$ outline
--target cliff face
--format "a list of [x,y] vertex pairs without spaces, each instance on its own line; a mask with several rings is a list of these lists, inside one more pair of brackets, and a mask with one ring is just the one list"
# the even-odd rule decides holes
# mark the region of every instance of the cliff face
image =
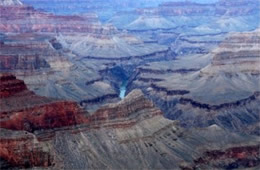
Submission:
[[28,134],[27,132],[21,131],[14,131],[8,130],[1,128],[0,147],[0,156],[1,160],[0,162],[1,168],[5,169],[20,168],[44,167],[49,167],[53,165],[54,163],[54,156],[50,154],[47,144],[39,143],[39,142],[35,137],[33,134]]
[[[2,96],[0,103],[0,124],[1,128],[0,143],[0,148],[1,167],[8,168],[45,168],[45,167],[57,169],[63,168],[70,169],[103,169],[109,167],[114,169],[123,168],[178,168],[198,166],[204,166],[204,162],[210,162],[216,153],[222,157],[228,157],[233,159],[229,161],[232,165],[238,163],[238,167],[257,167],[260,163],[255,153],[257,153],[257,140],[255,137],[246,135],[239,135],[226,131],[215,125],[201,130],[197,129],[192,131],[183,129],[179,127],[178,123],[164,118],[161,111],[155,107],[153,103],[145,98],[141,90],[134,90],[130,93],[120,102],[106,105],[100,108],[93,113],[83,116],[81,111],[74,102],[59,101],[38,96],[28,90],[23,82],[10,75],[6,74],[1,76],[1,94],[6,91],[12,89],[12,94]],[[216,168],[220,166],[229,166],[222,158],[216,163],[213,162],[207,167]],[[228,136],[220,143],[217,139],[224,135]],[[224,153],[219,149],[226,145]],[[250,143],[244,142],[248,140],[252,141]],[[210,148],[206,146],[210,143]],[[20,82],[15,84],[16,81]]]
[[55,15],[42,12],[36,10],[32,7],[26,6],[0,6],[0,17],[1,21],[0,28],[1,32],[14,32],[18,33],[27,32],[47,32],[51,33],[60,32],[91,32],[93,33],[102,31],[99,23],[97,19],[93,19],[93,15],[87,15],[83,17],[75,16],[55,16]]
[[1,81],[0,90],[0,98],[4,98],[11,97],[13,95],[23,91],[27,90],[27,88],[23,81],[19,80],[17,80],[15,76],[7,74],[1,74],[0,77],[0,83]]
[[219,45],[219,48],[214,51],[215,54],[212,61],[211,65],[202,70],[202,74],[215,74],[220,72],[224,72],[232,74],[236,73],[236,72],[255,75],[259,75],[260,69],[259,71],[260,57],[260,52],[258,48],[260,43],[260,33],[259,29],[252,32],[242,33],[233,33]]
[[98,126],[102,124],[103,128],[104,126],[119,127],[130,127],[136,124],[144,119],[154,117],[158,115],[162,116],[162,112],[159,109],[154,106],[152,102],[147,100],[144,96],[140,90],[134,90],[122,101],[118,103],[114,104],[109,104],[102,107],[95,112],[95,113],[88,117],[91,123]]
[[83,122],[83,115],[81,115],[82,111],[77,105],[76,103],[64,101],[57,101],[43,97],[37,96],[33,92],[29,91],[23,81],[16,79],[16,77],[12,75],[6,74],[2,74],[0,80],[1,84],[0,93],[1,99],[0,103],[1,105],[0,116],[1,118],[0,127],[3,128],[15,130],[24,130],[32,132],[36,130],[45,129],[57,128],[61,127],[74,125],[79,124]]
[[216,3],[212,4],[203,4],[188,2],[167,2],[160,5],[159,10],[160,13],[167,16],[171,15],[172,16],[191,15],[189,16],[196,15],[205,15],[203,16],[213,15],[217,16],[224,15],[235,16],[248,15],[253,14],[258,12],[256,6],[259,2],[251,0],[246,2],[244,1],[237,1],[233,0],[231,1],[227,1],[223,0],[225,1],[220,1]]
[[0,69],[3,70],[20,70],[18,69],[25,70],[36,70],[42,68],[48,68],[49,66],[47,62],[43,59],[40,59],[39,56],[26,56],[8,55],[1,55],[0,58]]
[[[214,150],[205,152],[202,157],[198,158],[199,159],[194,160],[194,164],[193,167],[208,168],[206,167],[212,166],[225,169],[233,169],[241,167],[242,168],[249,167],[253,167],[257,166],[259,161],[259,157],[256,155],[259,155],[259,146],[254,146],[234,147],[229,148],[225,150]],[[228,160],[226,162],[228,163],[222,164],[224,163],[220,160],[224,160],[224,159]],[[219,161],[221,162],[223,163],[219,163]]]
[[[259,149],[259,132],[260,76],[259,63],[259,31],[243,32],[259,26],[254,18],[258,18],[258,1],[229,0],[211,4],[202,4],[186,2],[167,2],[155,8],[143,8],[121,12],[110,18],[114,14],[104,12],[120,5],[127,8],[141,2],[158,3],[165,0],[115,1],[92,0],[79,2],[78,6],[84,3],[87,9],[98,11],[99,16],[92,14],[83,14],[79,16],[56,15],[40,11],[28,6],[20,5],[19,1],[0,1],[0,71],[11,72],[16,75],[0,74],[0,167],[6,169],[16,168],[79,169],[211,169],[260,168]],[[72,0],[56,0],[52,1],[40,0],[33,3],[50,3],[55,10],[54,2],[62,5],[76,2]],[[127,95],[121,101],[118,96],[120,87],[127,89]],[[105,18],[105,23],[114,23],[117,28],[109,24],[103,25],[98,21],[98,17]],[[244,31],[240,33],[227,34],[229,31]],[[114,1],[112,7],[105,5]],[[4,2],[11,5],[1,5]]]
[[206,54],[183,55],[183,57],[177,57],[179,61],[169,62],[154,62],[147,65],[139,67],[136,75],[131,80],[129,89],[139,87],[160,107],[168,118],[180,120],[182,125],[188,127],[197,126],[201,127],[208,126],[212,124],[218,124],[219,126],[234,130],[243,131],[250,125],[255,126],[259,119],[259,89],[259,52],[258,48],[259,44],[259,29],[251,32],[237,33],[230,34],[225,40],[220,43],[217,48]]
[[[161,3],[158,7],[146,8],[140,8],[137,10],[129,12],[119,12],[112,17],[109,21],[115,25],[119,28],[127,29],[131,31],[165,31],[174,30],[175,34],[177,32],[183,34],[183,33],[192,35],[197,34],[217,33],[224,32],[247,30],[247,31],[252,30],[258,27],[259,23],[257,20],[259,13],[259,1],[251,1],[247,2],[241,1],[224,1],[220,2],[206,4],[190,2],[167,2]],[[226,5],[231,4],[233,5]]]

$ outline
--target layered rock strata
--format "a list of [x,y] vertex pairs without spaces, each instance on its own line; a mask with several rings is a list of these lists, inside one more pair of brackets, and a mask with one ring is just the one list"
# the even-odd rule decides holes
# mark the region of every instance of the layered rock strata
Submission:
[[162,109],[168,118],[180,120],[184,126],[190,127],[193,126],[207,126],[214,124],[230,129],[243,131],[250,125],[255,126],[259,119],[259,110],[257,106],[259,103],[259,62],[259,30],[243,33],[235,33],[230,35],[220,44],[218,48],[207,54],[181,57],[177,57],[178,60],[173,62],[154,62],[147,65],[139,67],[136,75],[132,79],[132,85],[129,85],[129,90],[137,87],[142,88],[145,93],[152,98],[157,105]]
[[[139,167],[144,168],[171,168],[191,168],[194,166],[204,167],[205,162],[212,162],[207,167],[214,168],[229,166],[248,167],[258,167],[260,163],[257,154],[257,138],[253,136],[231,133],[215,125],[204,129],[185,130],[179,127],[178,123],[164,118],[161,111],[150,101],[146,99],[140,90],[134,90],[124,99],[120,102],[103,106],[94,113],[88,116],[82,116],[82,111],[71,102],[65,102],[67,105],[62,105],[55,100],[37,96],[27,90],[26,86],[20,81],[22,88],[12,88],[24,90],[16,90],[16,93],[7,95],[1,99],[1,114],[6,113],[5,117],[1,116],[0,156],[1,160],[1,166],[7,168],[25,168],[84,169],[88,168],[95,169],[119,168],[130,169]],[[8,91],[9,87],[14,86],[19,86],[9,82],[16,80],[13,75],[1,75],[1,81],[6,86],[1,91]],[[217,163],[211,161],[215,152],[222,157],[229,157],[229,163],[220,158]],[[7,122],[12,120],[20,114],[20,118],[11,126],[5,126]],[[32,131],[27,124],[29,121],[36,128]],[[67,120],[63,119],[64,112],[68,112]],[[218,139],[224,135],[226,136],[220,144]],[[27,121],[22,119],[22,115],[26,116]],[[74,106],[74,110],[70,110],[69,106]],[[32,112],[33,107],[38,111]],[[43,116],[51,116],[46,119]],[[16,111],[19,106],[20,112]],[[23,102],[17,100],[22,98]],[[20,125],[24,122],[24,126]],[[11,100],[14,102],[7,102]]]
[[0,103],[1,107],[0,116],[1,118],[0,127],[3,128],[15,130],[25,130],[31,132],[42,129],[46,129],[55,128],[74,125],[79,124],[83,122],[83,115],[81,115],[82,111],[76,103],[72,102],[64,101],[60,101],[43,97],[37,96],[33,92],[29,91],[23,81],[16,79],[16,77],[12,75],[6,74],[2,74],[0,80],[1,84],[0,93],[1,99]]

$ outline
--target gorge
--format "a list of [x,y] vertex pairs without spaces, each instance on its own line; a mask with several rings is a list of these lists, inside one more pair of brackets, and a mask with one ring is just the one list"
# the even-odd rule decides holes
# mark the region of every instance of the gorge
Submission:
[[260,124],[260,53],[259,0],[190,0],[140,0],[136,1],[126,0],[37,0],[1,0],[0,5],[0,169],[139,169],[179,169],[183,170],[202,169],[246,169],[251,170],[260,168]]

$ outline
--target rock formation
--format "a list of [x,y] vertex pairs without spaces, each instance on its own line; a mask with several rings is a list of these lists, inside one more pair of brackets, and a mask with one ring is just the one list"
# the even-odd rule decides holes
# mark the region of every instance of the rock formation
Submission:
[[183,122],[183,126],[207,126],[215,123],[222,127],[242,131],[249,125],[255,125],[259,120],[259,111],[258,107],[259,101],[259,54],[258,48],[259,44],[259,30],[251,32],[231,34],[214,50],[210,53],[206,54],[197,54],[193,56],[183,57],[178,61],[170,62],[155,62],[139,68],[137,74],[132,78],[133,83],[129,88],[141,87],[155,102],[166,114],[166,116],[172,119],[177,119]]
[[13,130],[25,130],[31,132],[42,129],[58,128],[61,127],[74,125],[82,123],[84,121],[81,109],[74,102],[60,101],[43,97],[37,96],[33,92],[29,91],[23,81],[19,80],[14,76],[9,74],[3,74],[0,78],[1,85],[0,92],[0,96],[1,98],[0,103],[1,107],[0,116],[1,116],[0,127]]
[[6,169],[176,169],[260,169],[259,144],[260,65],[259,36],[259,1],[223,0],[210,4],[190,2],[167,2],[167,0],[141,0],[137,1],[127,0],[86,0],[82,1],[64,0],[23,0],[24,5],[15,0],[1,0],[0,6],[0,168]]
[[[138,168],[191,168],[195,166],[214,168],[236,166],[241,168],[248,167],[257,167],[260,163],[258,155],[259,146],[256,137],[247,135],[244,136],[229,132],[215,125],[205,129],[185,130],[179,127],[178,123],[164,118],[161,111],[150,101],[146,99],[140,90],[134,90],[120,102],[103,106],[95,112],[87,116],[82,116],[82,110],[77,107],[75,103],[69,102],[60,102],[56,100],[37,96],[28,90],[22,81],[17,80],[10,74],[1,75],[1,84],[4,84],[1,92],[9,89],[15,85],[16,89],[14,94],[6,95],[1,100],[1,114],[0,159],[1,167],[6,168],[58,168],[73,169],[100,168],[105,169],[109,167],[114,169],[121,168],[127,169]],[[18,85],[12,84],[15,80],[20,82],[24,88],[17,88]],[[216,140],[224,135],[227,137],[220,143]],[[221,157],[217,162],[212,160],[217,154]],[[18,101],[21,97],[23,101],[23,105],[21,107],[22,102]],[[227,157],[229,161],[223,159]],[[16,119],[18,115],[20,119]],[[15,124],[11,122],[15,120]],[[250,143],[246,142],[250,139]]]

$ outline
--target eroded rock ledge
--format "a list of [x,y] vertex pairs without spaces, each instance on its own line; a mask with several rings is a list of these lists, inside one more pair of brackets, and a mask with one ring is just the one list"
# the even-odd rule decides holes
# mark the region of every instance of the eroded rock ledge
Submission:
[[28,90],[26,86],[22,80],[18,80],[15,76],[8,74],[0,74],[0,94],[1,98],[0,103],[1,107],[0,112],[0,127],[3,128],[15,130],[25,130],[31,132],[41,129],[48,129],[61,127],[74,125],[79,124],[83,122],[83,118],[82,111],[75,102],[63,101],[48,98],[35,95],[34,93]]
[[[245,168],[255,167],[260,164],[260,159],[258,155],[259,155],[260,146],[258,145],[253,145],[255,146],[251,146],[231,147],[230,148],[223,150],[212,150],[204,152],[202,157],[198,158],[199,159],[194,160],[194,163],[193,168],[198,167],[205,168],[210,165],[216,168],[227,169]],[[218,162],[222,160],[226,160],[227,161],[223,164]]]
[[180,104],[187,105],[185,104],[190,104],[194,107],[202,109],[211,110],[219,110],[225,108],[230,108],[239,106],[244,105],[255,100],[260,97],[260,92],[255,92],[255,93],[247,98],[232,102],[228,103],[224,103],[219,105],[212,105],[204,103],[201,103],[188,98],[183,98],[185,97],[180,98]]

